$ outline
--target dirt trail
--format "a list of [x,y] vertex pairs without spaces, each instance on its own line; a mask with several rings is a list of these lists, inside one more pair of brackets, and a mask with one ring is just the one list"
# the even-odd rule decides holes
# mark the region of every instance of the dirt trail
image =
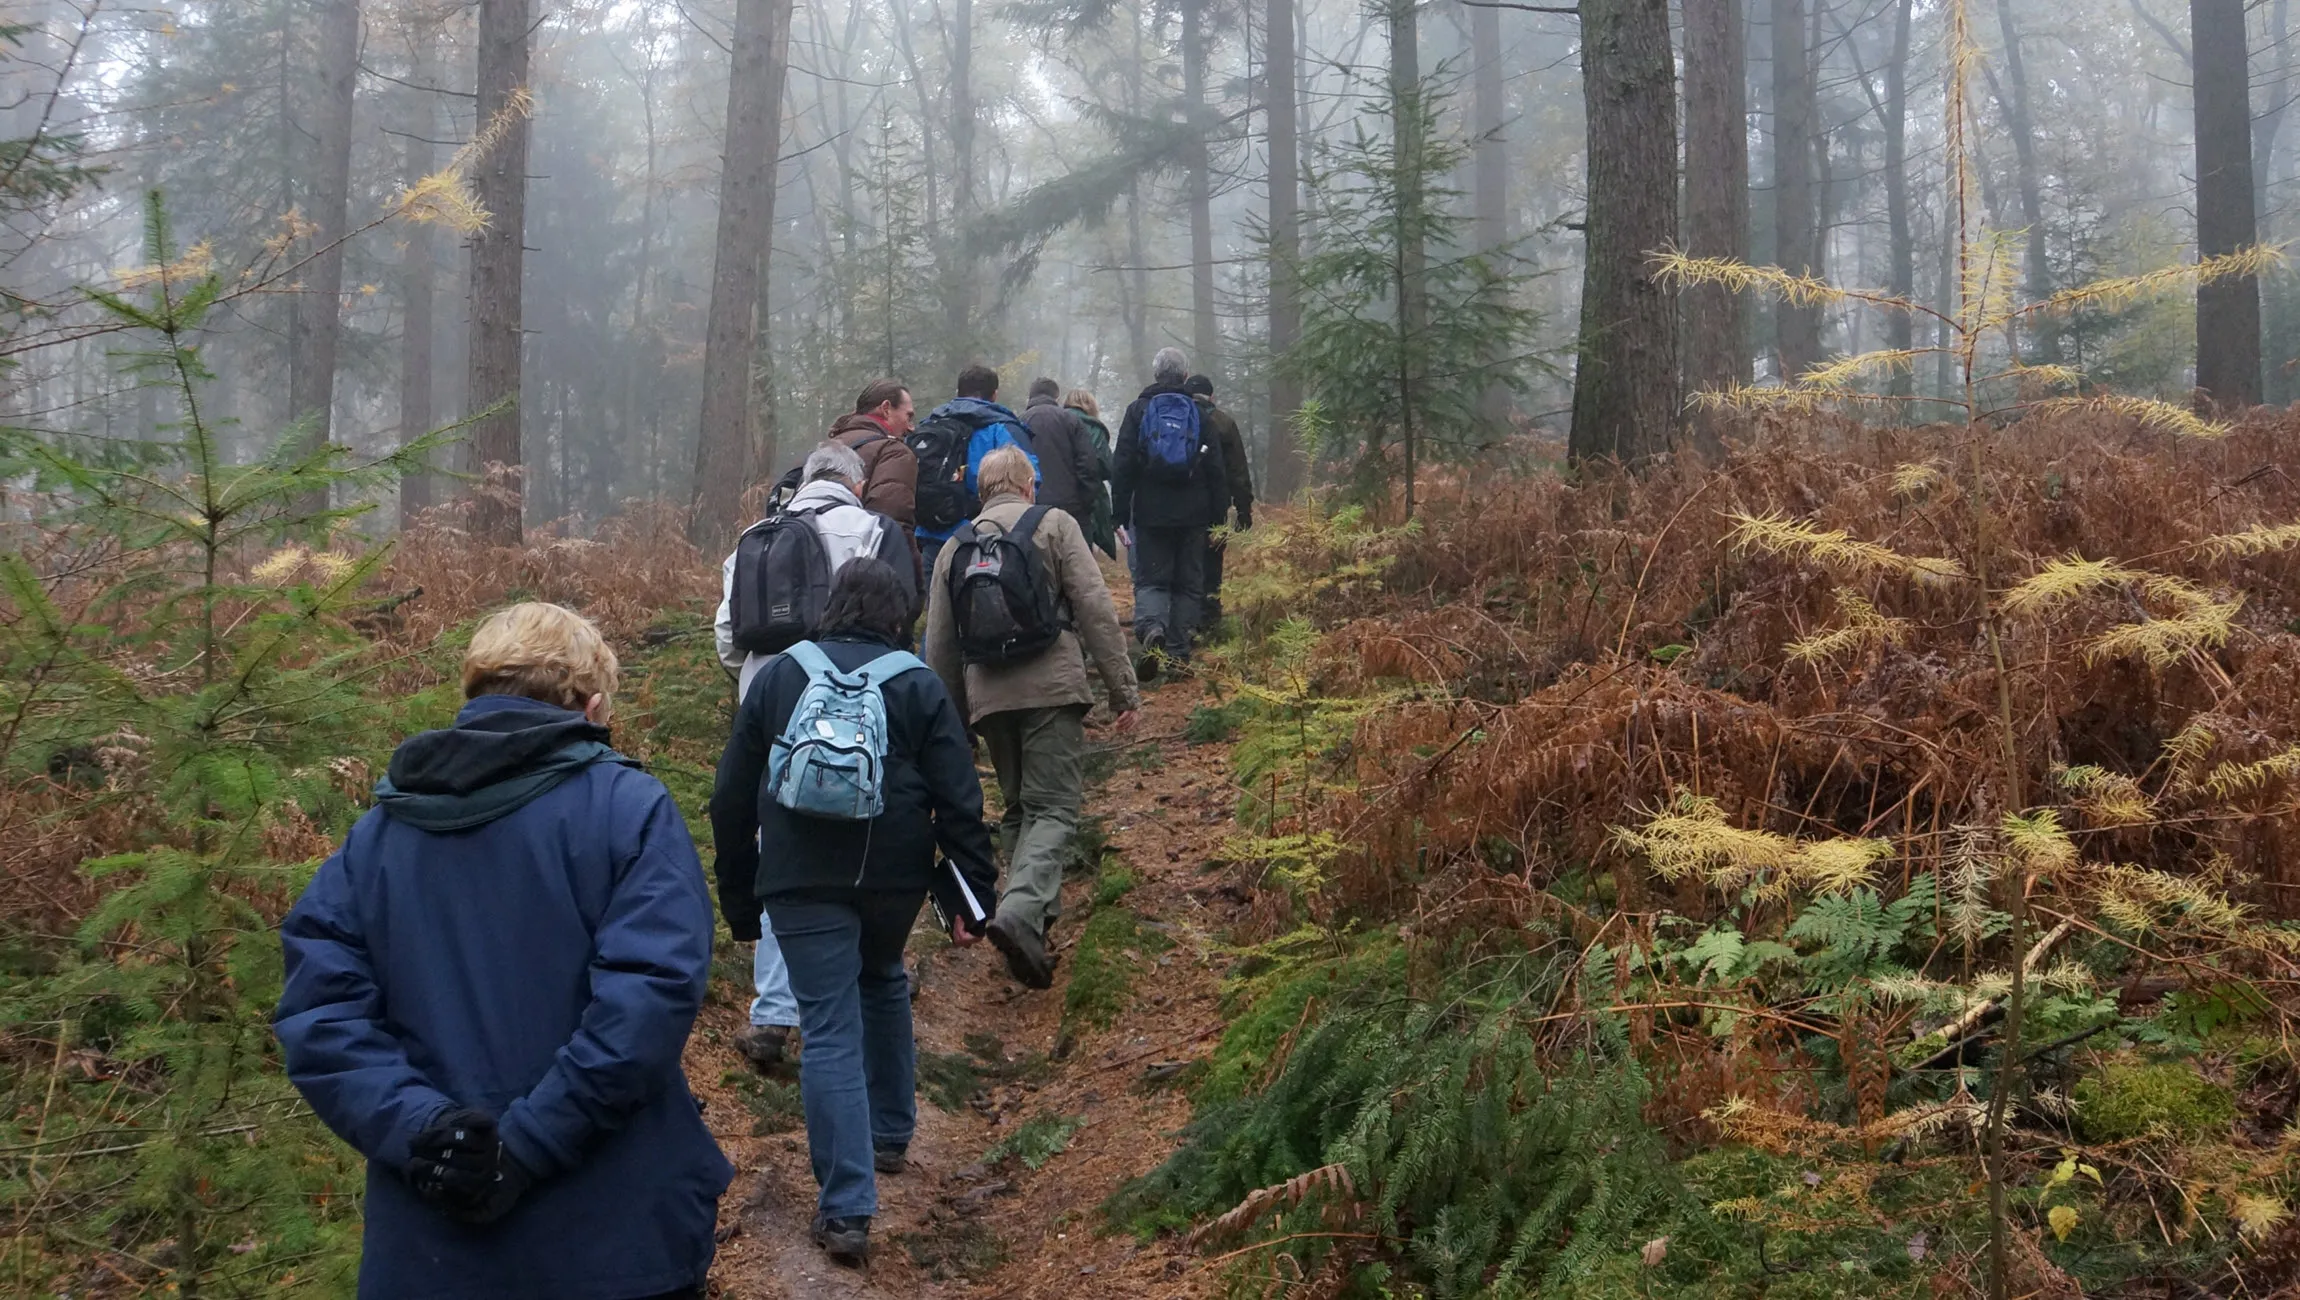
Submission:
[[[1063,955],[1053,990],[1028,992],[1012,980],[988,944],[958,950],[922,931],[911,942],[921,1073],[920,1127],[906,1174],[878,1179],[883,1211],[874,1225],[874,1261],[865,1273],[833,1267],[806,1239],[815,1196],[802,1127],[753,1137],[754,1111],[743,1095],[745,1068],[730,1047],[748,1001],[747,968],[722,970],[688,1053],[688,1072],[738,1173],[723,1204],[713,1294],[731,1300],[893,1300],[904,1298],[1188,1297],[1211,1293],[1198,1261],[1175,1245],[1101,1236],[1099,1206],[1112,1189],[1163,1161],[1189,1112],[1184,1098],[1156,1081],[1209,1052],[1220,1029],[1213,939],[1243,906],[1213,870],[1235,806],[1224,746],[1190,746],[1181,737],[1202,688],[1185,680],[1150,692],[1136,734],[1088,733],[1116,765],[1101,791],[1089,791],[1086,813],[1103,817],[1110,845],[1140,882],[1121,902],[1155,938],[1117,953],[1132,975],[1122,1009],[1108,1028],[1083,1028],[1067,1039],[1062,1017],[1093,882],[1074,876],[1064,887],[1064,916],[1053,937]],[[1066,1147],[1034,1171],[1015,1158],[985,1166],[984,1154],[1027,1121],[1077,1122]],[[928,1101],[930,1058],[944,1065],[966,1059],[984,1075],[982,1088],[955,1115]]]

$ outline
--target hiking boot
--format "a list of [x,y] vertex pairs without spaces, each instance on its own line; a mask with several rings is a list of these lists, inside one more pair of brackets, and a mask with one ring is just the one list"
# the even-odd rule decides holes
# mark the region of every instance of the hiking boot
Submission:
[[873,1159],[874,1170],[879,1174],[896,1175],[904,1173],[908,1166],[906,1145],[874,1146]]
[[834,1262],[851,1267],[860,1267],[868,1261],[871,1219],[868,1215],[838,1218],[818,1217],[811,1233],[815,1244],[826,1252]]
[[740,1032],[734,1042],[737,1049],[760,1073],[771,1073],[785,1062],[791,1027],[775,1025],[751,1025]]
[[1149,633],[1136,639],[1133,651],[1133,664],[1138,682],[1145,685],[1158,679],[1163,664],[1164,652],[1162,648],[1165,638],[1164,628],[1152,628]]
[[1026,987],[1034,989],[1051,988],[1054,963],[1046,950],[1042,937],[1025,924],[1003,913],[992,918],[986,928],[987,937],[1004,956],[1011,974]]

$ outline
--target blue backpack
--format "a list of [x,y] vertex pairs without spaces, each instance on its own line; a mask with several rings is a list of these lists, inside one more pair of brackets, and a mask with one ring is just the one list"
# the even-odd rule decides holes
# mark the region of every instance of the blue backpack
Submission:
[[1148,463],[1151,469],[1172,480],[1187,480],[1194,472],[1203,449],[1200,411],[1196,401],[1186,393],[1164,392],[1152,397],[1144,410],[1140,428]]
[[795,813],[834,820],[861,821],[875,819],[884,811],[884,778],[889,732],[882,686],[897,675],[926,666],[914,654],[892,651],[851,672],[841,671],[813,641],[800,641],[786,651],[791,660],[806,671],[808,680],[783,730],[771,747],[767,777],[774,802]]

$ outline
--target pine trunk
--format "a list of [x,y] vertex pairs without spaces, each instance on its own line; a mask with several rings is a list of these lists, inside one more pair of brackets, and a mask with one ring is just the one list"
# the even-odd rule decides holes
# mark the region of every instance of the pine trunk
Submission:
[[510,472],[498,491],[481,491],[474,505],[473,528],[480,540],[499,545],[518,545],[524,536],[519,474],[523,464],[521,439],[522,279],[529,128],[525,115],[514,103],[527,89],[531,25],[530,0],[480,0],[478,15],[477,121],[483,131],[501,124],[502,136],[478,166],[476,197],[492,218],[471,244],[471,300],[467,408],[472,415],[500,404],[502,408],[477,420],[471,428],[473,469],[481,474],[498,465]]
[[[2027,228],[2024,293],[2031,302],[2047,299],[2053,291],[2042,209],[2041,186],[2029,92],[2019,33],[2012,10],[2012,0],[1997,0],[1996,6],[2003,45],[2008,95],[2003,107],[2015,152],[2016,178],[2022,220]],[[2043,359],[2056,359],[2059,341],[2048,316],[2041,321],[2037,344]]]
[[[436,259],[432,229],[428,223],[409,223],[402,232],[404,252],[401,268],[402,333],[398,401],[400,445],[406,446],[431,430],[436,410],[433,378]],[[436,167],[436,151],[432,142],[437,120],[430,91],[407,89],[402,110],[403,185],[411,190]],[[437,24],[427,15],[416,14],[410,80],[422,84],[437,76]],[[405,475],[400,483],[400,518],[404,528],[433,504],[433,483],[429,474],[418,472]]]
[[1677,234],[1675,85],[1666,0],[1583,0],[1581,46],[1587,131],[1587,242],[1569,454],[1575,460],[1611,458],[1633,461],[1665,451],[1671,440],[1677,407],[1676,322],[1672,297],[1652,274],[1650,257]]
[[1195,135],[1188,156],[1187,181],[1191,252],[1191,288],[1195,354],[1191,361],[1199,372],[1219,378],[1220,331],[1216,311],[1211,204],[1211,168],[1205,96],[1207,57],[1203,0],[1182,0],[1184,92],[1184,109]]
[[[1798,275],[1814,275],[1819,257],[1818,207],[1812,181],[1817,112],[1803,0],[1770,0],[1773,113],[1772,161],[1776,258],[1781,268]],[[1775,307],[1776,337],[1779,376],[1785,381],[1797,379],[1819,362],[1821,354],[1821,309],[1782,302]]]
[[950,87],[954,168],[952,180],[952,218],[949,224],[949,248],[946,264],[945,304],[949,370],[953,373],[975,359],[971,329],[974,306],[974,263],[966,244],[966,222],[977,198],[976,151],[977,112],[972,81],[973,43],[973,0],[956,0],[951,59]]
[[[1748,260],[1748,157],[1746,127],[1747,70],[1740,0],[1684,0],[1685,246],[1691,256]],[[1686,391],[1724,390],[1747,384],[1751,378],[1742,295],[1722,286],[1702,285],[1683,291],[1684,381]],[[1710,413],[1693,414],[1696,438],[1705,451],[1718,447],[1717,421]]]
[[[2252,164],[2245,0],[2191,0],[2194,72],[2198,247],[2206,258],[2243,250],[2257,243]],[[2228,410],[2258,404],[2261,392],[2261,314],[2257,279],[2245,276],[2200,285],[2197,292],[2197,389],[2201,405]]]
[[[296,298],[294,346],[299,356],[291,370],[290,415],[306,426],[306,444],[316,449],[329,442],[342,317],[343,247],[348,218],[350,155],[361,26],[360,0],[328,0],[321,9],[318,33],[318,84],[311,125],[315,140],[310,183],[310,205],[303,215],[310,222],[313,257],[302,278],[301,291]],[[327,508],[324,492],[303,501],[306,513]]]
[[[1895,297],[1913,302],[1915,289],[1915,243],[1910,206],[1910,192],[1907,162],[1907,75],[1911,44],[1914,0],[1896,0],[1892,52],[1884,75],[1885,89],[1883,121],[1884,182],[1889,233],[1889,292]],[[1915,312],[1894,311],[1886,313],[1886,347],[1907,352],[1914,347]],[[1913,395],[1915,374],[1913,363],[1894,367],[1888,381],[1890,394],[1902,397]]]
[[1426,233],[1422,224],[1428,170],[1422,152],[1426,111],[1421,88],[1416,0],[1388,0],[1386,16],[1390,39],[1389,94],[1391,100],[1398,215],[1392,251],[1393,286],[1398,316],[1395,376],[1400,402],[1405,517],[1410,520],[1416,511],[1418,464],[1422,431],[1417,427],[1418,385],[1424,380],[1418,360],[1420,332],[1425,318]]
[[752,363],[761,303],[761,279],[773,223],[774,187],[784,75],[776,60],[780,33],[790,22],[790,0],[738,0],[730,76],[712,291],[706,331],[701,420],[691,494],[690,536],[696,544],[716,553],[738,529],[742,495],[756,472]]
[[1298,70],[1294,38],[1293,0],[1267,0],[1267,46],[1264,89],[1268,131],[1268,224],[1271,256],[1269,296],[1269,347],[1275,362],[1271,369],[1268,467],[1264,488],[1266,495],[1282,501],[1291,497],[1301,486],[1304,468],[1292,421],[1301,399],[1301,384],[1286,365],[1286,355],[1301,334],[1301,303],[1293,276],[1300,256],[1297,97]]
[[1500,11],[1487,4],[1470,7],[1471,56],[1474,60],[1472,101],[1474,139],[1473,208],[1475,216],[1475,245],[1481,252],[1504,248],[1510,238],[1508,218],[1509,144],[1504,134],[1506,108],[1504,52]]

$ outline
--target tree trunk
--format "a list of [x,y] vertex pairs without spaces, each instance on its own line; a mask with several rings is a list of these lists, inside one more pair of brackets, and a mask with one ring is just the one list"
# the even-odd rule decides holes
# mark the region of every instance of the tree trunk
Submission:
[[1268,0],[1264,90],[1268,129],[1268,226],[1271,251],[1269,297],[1269,348],[1275,360],[1270,376],[1269,452],[1264,494],[1281,501],[1289,498],[1300,488],[1304,468],[1292,421],[1301,399],[1301,383],[1286,364],[1286,355],[1300,335],[1301,306],[1294,274],[1300,256],[1297,97],[1298,70],[1294,36],[1293,0]]
[[1487,4],[1470,7],[1471,56],[1474,60],[1472,102],[1474,140],[1473,207],[1475,218],[1475,246],[1480,251],[1494,251],[1508,244],[1509,143],[1504,136],[1506,105],[1504,55],[1500,11]]
[[738,0],[731,67],[712,291],[706,331],[701,420],[691,494],[690,538],[710,552],[721,550],[738,527],[741,498],[755,471],[752,364],[761,299],[761,276],[771,235],[784,73],[775,56],[791,17],[790,0]]
[[[1748,158],[1746,128],[1746,56],[1740,0],[1683,0],[1684,54],[1686,249],[1692,256],[1748,260]],[[1702,285],[1683,291],[1685,390],[1723,390],[1747,384],[1751,377],[1746,345],[1743,295],[1722,286]],[[1698,443],[1708,452],[1719,448],[1716,414],[1703,411],[1692,416]]]
[[[1817,112],[1803,0],[1770,0],[1773,108],[1772,169],[1776,258],[1782,268],[1796,275],[1814,274],[1819,256],[1818,205],[1811,185]],[[1782,301],[1774,307],[1779,378],[1792,382],[1819,363],[1821,355],[1821,314],[1818,306],[1801,306]]]
[[2291,98],[2286,89],[2290,82],[2292,67],[2289,0],[2272,0],[2269,9],[2270,16],[2268,38],[2275,53],[2276,65],[2271,83],[2277,88],[2273,105],[2260,114],[2253,132],[2252,159],[2257,238],[2263,243],[2273,240],[2273,205],[2269,192],[2274,179],[2276,153],[2282,125],[2291,106]]
[[1632,461],[1664,451],[1670,442],[1677,406],[1676,323],[1672,298],[1651,273],[1650,255],[1674,237],[1677,229],[1675,89],[1666,0],[1581,0],[1582,56],[1587,133],[1587,241],[1569,453],[1575,461],[1611,457]]
[[1396,381],[1400,399],[1405,519],[1412,520],[1416,507],[1418,463],[1422,431],[1416,426],[1417,386],[1425,380],[1417,360],[1417,341],[1425,319],[1426,235],[1423,222],[1428,176],[1423,151],[1427,109],[1421,85],[1416,0],[1386,0],[1386,15],[1390,38],[1389,93],[1392,109],[1394,165],[1397,178],[1397,226],[1392,253],[1393,287],[1398,313]]
[[[312,257],[296,300],[294,347],[299,355],[291,371],[291,417],[307,426],[306,442],[315,449],[329,442],[342,317],[343,245],[348,219],[350,155],[361,30],[360,0],[327,0],[321,11],[319,28],[318,90],[311,125],[316,140],[311,177],[311,206],[303,215],[311,224]],[[308,512],[327,508],[323,493],[307,497],[302,506]]]
[[[1907,74],[1911,43],[1914,0],[1896,0],[1892,51],[1885,72],[1883,127],[1884,176],[1889,234],[1889,294],[1912,302],[1915,290],[1915,245],[1910,208],[1910,193],[1907,163]],[[1913,349],[1915,313],[1908,311],[1886,312],[1886,347],[1904,352]],[[1888,381],[1890,394],[1904,398],[1914,393],[1914,362],[1894,367]]]
[[[431,224],[409,221],[401,230],[405,250],[401,270],[402,339],[398,399],[400,445],[406,446],[431,430],[437,408],[433,389],[435,248]],[[431,91],[403,90],[403,185],[412,190],[437,164],[432,141],[436,120]],[[427,85],[437,74],[438,25],[429,14],[413,16],[411,81]],[[433,504],[433,481],[428,473],[418,472],[403,476],[400,486],[400,519],[405,528]]]
[[1184,85],[1184,110],[1194,135],[1188,154],[1187,185],[1191,249],[1191,287],[1195,354],[1191,361],[1198,372],[1219,378],[1220,331],[1216,312],[1211,205],[1210,151],[1206,137],[1209,130],[1205,102],[1207,56],[1203,0],[1181,0]]
[[[2002,40],[2009,95],[2002,105],[2015,151],[2017,187],[2022,219],[2028,230],[2025,252],[2025,294],[2031,302],[2047,299],[2053,291],[2042,210],[2041,186],[2029,92],[2018,29],[2012,11],[2012,0],[1997,0],[1996,6]],[[2060,345],[2049,314],[2040,321],[2036,344],[2040,360],[2056,360]]]
[[502,403],[504,407],[476,421],[471,429],[473,471],[481,473],[498,464],[511,472],[499,491],[483,491],[474,503],[473,528],[480,540],[499,545],[518,545],[523,537],[522,499],[518,475],[523,464],[521,438],[522,280],[529,129],[526,115],[514,102],[527,88],[531,25],[530,0],[480,0],[478,24],[477,121],[482,131],[501,123],[503,135],[479,165],[475,195],[492,218],[473,240],[471,252],[471,313],[467,410],[472,415]]
[[952,179],[952,219],[949,224],[949,246],[944,271],[948,369],[952,374],[973,360],[972,319],[974,307],[974,262],[967,246],[966,220],[974,205],[977,187],[975,138],[977,112],[971,77],[973,47],[972,0],[956,0],[949,87],[954,167]]
[[[2194,75],[2198,242],[2200,255],[2208,257],[2244,250],[2257,242],[2251,151],[2251,126],[2244,0],[2191,0]],[[2231,409],[2259,403],[2261,390],[2261,316],[2257,278],[2243,277],[2200,285],[2197,292],[2197,383],[2199,402],[2208,408]]]

